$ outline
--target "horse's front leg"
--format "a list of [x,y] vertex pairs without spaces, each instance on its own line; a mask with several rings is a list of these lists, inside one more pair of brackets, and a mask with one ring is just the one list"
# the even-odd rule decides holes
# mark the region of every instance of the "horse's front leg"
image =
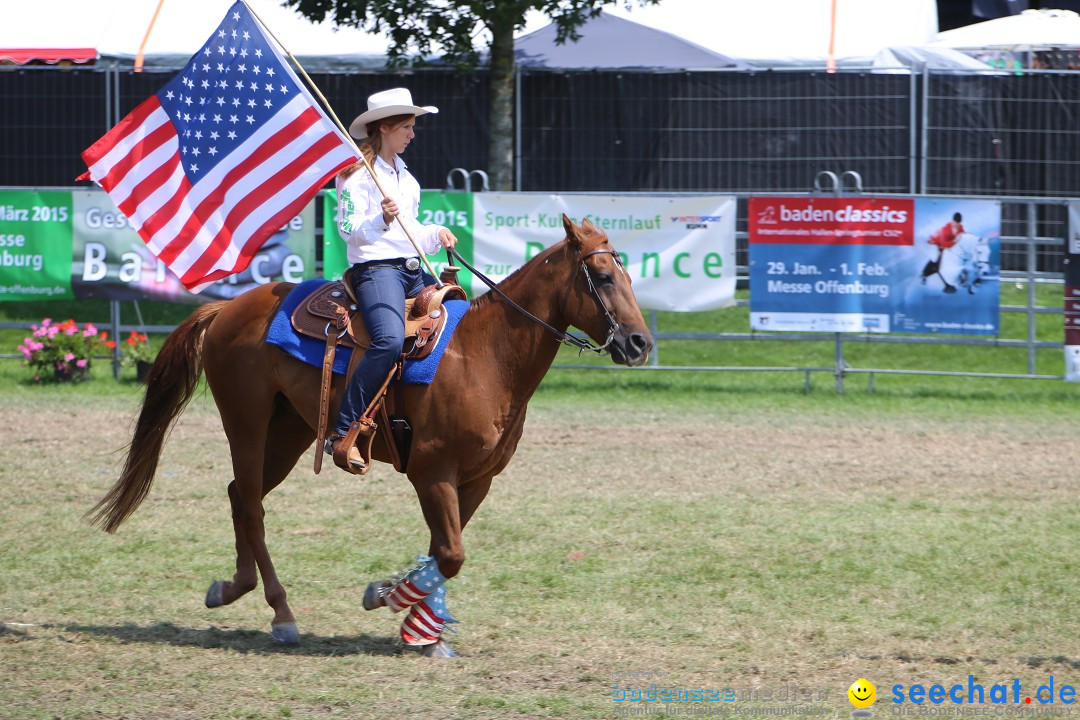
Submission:
[[386,605],[395,613],[407,611],[400,630],[401,639],[408,645],[424,647],[424,655],[450,657],[455,653],[440,639],[448,623],[456,622],[445,607],[446,582],[458,573],[464,561],[457,483],[451,479],[420,481],[414,480],[414,486],[431,535],[429,554],[418,556],[418,562],[394,581],[375,582],[369,585],[364,597],[364,608],[370,610]]
[[429,554],[418,557],[418,563],[395,582],[385,581],[370,584],[364,598],[364,607],[369,610],[386,605],[394,612],[408,611],[401,625],[401,637],[405,644],[424,647],[424,655],[436,657],[453,657],[454,653],[442,638],[446,625],[456,622],[446,606],[446,581],[457,574],[464,563],[465,553],[461,536],[463,528],[487,494],[492,478],[487,476],[470,482],[460,489],[452,482],[439,482],[417,486],[417,492],[431,535]]

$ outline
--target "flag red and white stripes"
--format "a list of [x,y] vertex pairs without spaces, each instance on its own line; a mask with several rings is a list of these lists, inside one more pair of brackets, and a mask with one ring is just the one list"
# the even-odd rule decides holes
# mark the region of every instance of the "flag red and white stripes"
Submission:
[[419,602],[425,598],[430,592],[421,590],[414,585],[409,579],[405,579],[394,586],[386,596],[386,602],[392,612],[396,613]]
[[431,644],[439,640],[445,626],[445,619],[437,615],[426,602],[421,601],[412,605],[408,614],[402,623],[400,630],[400,635],[405,644],[417,646]]
[[236,3],[211,37],[180,74],[131,113],[83,153],[90,178],[101,185],[154,253],[194,292],[219,279],[244,270],[265,241],[289,221],[332,176],[358,159],[355,148],[316,104],[241,1]]

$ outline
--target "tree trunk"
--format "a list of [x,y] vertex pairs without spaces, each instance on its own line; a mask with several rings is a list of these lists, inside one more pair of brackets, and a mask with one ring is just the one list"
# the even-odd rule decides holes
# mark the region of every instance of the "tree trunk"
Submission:
[[515,141],[514,130],[515,126],[514,81],[515,74],[514,55],[513,24],[504,29],[494,30],[491,48],[491,78],[489,120],[490,131],[488,142],[488,172],[491,188],[497,191],[515,190],[514,155]]

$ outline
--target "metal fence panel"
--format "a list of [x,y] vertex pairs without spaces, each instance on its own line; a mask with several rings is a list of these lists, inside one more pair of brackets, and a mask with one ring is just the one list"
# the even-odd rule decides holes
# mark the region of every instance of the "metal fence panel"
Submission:
[[868,189],[878,192],[912,191],[911,149],[913,136],[912,79],[907,75],[859,73],[790,72],[694,72],[661,74],[596,72],[592,73],[529,73],[522,79],[522,189],[532,191],[645,191],[802,192],[819,170],[853,170],[862,173]]
[[17,69],[0,71],[0,158],[0,184],[19,186],[47,186],[70,185],[85,169],[79,154],[109,128],[109,74],[94,70],[68,69],[59,70],[52,67],[21,67]]

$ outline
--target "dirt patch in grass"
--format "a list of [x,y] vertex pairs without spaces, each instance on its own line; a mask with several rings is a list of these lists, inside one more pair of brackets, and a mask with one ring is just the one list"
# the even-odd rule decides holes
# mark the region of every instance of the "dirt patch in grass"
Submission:
[[969,673],[988,686],[1017,678],[1031,691],[1054,675],[1059,686],[1080,674],[1080,629],[1070,600],[1079,592],[1071,553],[1080,535],[1074,512],[1080,451],[1073,429],[1054,422],[1000,418],[933,420],[862,413],[848,417],[761,413],[735,419],[708,412],[654,411],[634,423],[607,424],[602,414],[542,406],[532,412],[520,450],[465,534],[469,562],[451,586],[451,607],[463,622],[451,640],[464,657],[453,663],[428,662],[396,643],[397,617],[359,609],[364,584],[403,566],[428,543],[409,483],[384,467],[362,481],[331,469],[312,476],[309,451],[287,482],[267,499],[267,537],[305,638],[298,648],[278,648],[265,636],[270,616],[259,590],[230,607],[206,610],[201,597],[210,581],[231,574],[233,539],[224,489],[231,474],[227,447],[211,400],[197,398],[169,440],[150,499],[114,537],[88,528],[80,517],[114,481],[129,437],[131,407],[120,398],[85,404],[1,408],[0,478],[5,497],[0,516],[0,674],[0,715],[13,718],[366,718],[409,713],[432,718],[612,717],[619,708],[611,685],[647,685],[647,672],[662,686],[774,691],[773,700],[748,700],[743,707],[787,707],[778,690],[793,685],[819,695],[808,703],[836,716],[850,711],[843,692],[859,676],[877,683],[881,713],[893,684],[966,682]]

